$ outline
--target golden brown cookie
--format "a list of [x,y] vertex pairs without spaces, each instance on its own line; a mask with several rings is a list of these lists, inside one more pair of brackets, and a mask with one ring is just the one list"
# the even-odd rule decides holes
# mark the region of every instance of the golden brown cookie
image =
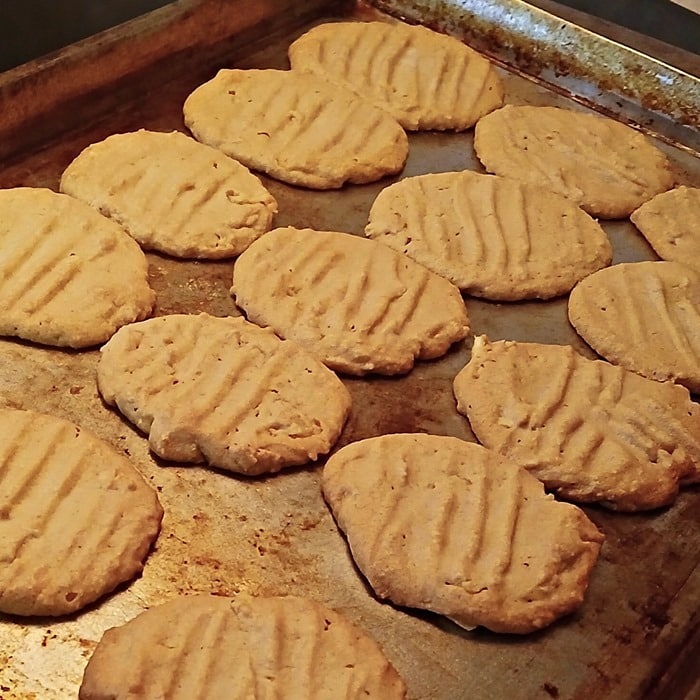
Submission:
[[420,434],[393,434],[359,441],[343,447],[328,460],[322,475],[322,490],[341,529],[345,532],[354,560],[378,596],[398,604],[434,611],[466,627],[483,626],[498,632],[525,633],[537,630],[580,607],[604,537],[581,510],[545,494],[542,484],[524,469],[482,446],[449,437]]
[[150,448],[162,458],[185,462],[205,462],[211,466],[246,474],[274,473],[287,466],[304,464],[329,451],[338,437],[350,409],[350,396],[338,377],[294,343],[282,341],[269,330],[263,330],[239,317],[218,318],[202,314],[164,316],[124,327],[103,348],[97,371],[98,388],[107,403],[116,407],[149,438]]
[[136,243],[116,224],[106,219],[87,205],[68,196],[40,188],[0,189],[0,242],[3,252],[0,262],[0,335],[13,336],[50,345],[81,348],[105,342],[121,325],[149,316],[156,297],[148,284],[148,266],[144,255]]
[[221,70],[213,79],[196,89],[187,99],[184,106],[185,123],[197,139],[220,150],[251,168],[288,183],[316,189],[338,188],[344,184],[372,182],[402,169],[408,155],[408,140],[402,128],[389,114],[356,97],[353,93],[332,86],[313,76],[296,72],[267,69],[263,70]]
[[404,128],[411,130],[463,130],[471,127],[482,116],[502,105],[504,94],[500,78],[488,60],[455,38],[422,27],[398,23],[374,22],[337,22],[316,26],[292,43],[289,49],[289,58],[293,70],[309,72],[331,83],[350,90],[394,116]]
[[234,267],[232,294],[250,320],[262,326],[270,326],[281,336],[296,341],[333,369],[351,374],[379,373],[394,374],[410,371],[416,359],[434,359],[446,353],[451,344],[464,338],[469,330],[466,310],[458,289],[444,279],[388,247],[351,234],[280,228],[265,235],[238,258]]
[[674,384],[657,382],[603,361],[586,359],[567,346],[501,341],[491,343],[483,335],[475,340],[470,361],[453,381],[458,410],[467,416],[476,437],[485,446],[527,468],[550,489],[567,498],[585,502],[597,501],[616,510],[634,511],[659,507],[674,502],[680,482],[700,482],[700,407],[691,401],[687,389]]
[[92,434],[65,420],[28,411],[0,409],[0,528],[0,611],[16,615],[61,615],[77,611],[139,574],[150,547],[158,533],[163,512],[156,495],[126,458]]
[[539,188],[510,179],[464,171],[422,175],[404,179],[382,190],[373,203],[365,232],[367,236],[405,254],[450,281],[468,294],[495,300],[546,299],[569,292],[577,281],[612,262],[612,248],[604,231],[594,220],[568,199]]
[[235,599],[198,595],[177,598],[143,613],[124,625],[105,632],[85,670],[79,695],[81,700],[153,700],[160,697],[169,700],[191,700],[196,697],[211,700],[248,700],[252,698],[283,698],[287,700],[400,700],[406,697],[405,685],[374,640],[334,610],[309,599],[292,597],[251,598],[243,595]]
[[645,262],[619,264],[597,272],[581,281],[571,292],[568,307],[569,320],[583,339],[599,354],[611,362],[658,381],[672,380],[684,385],[692,392],[700,392],[700,272],[677,262]]
[[674,180],[667,157],[642,134],[623,124],[606,117],[549,106],[521,106],[507,105],[481,119],[475,129],[474,145],[478,158],[489,172],[542,186],[569,198],[591,215],[603,218],[624,218],[650,198],[672,187]]
[[658,255],[664,260],[680,262],[700,270],[700,188],[682,186],[658,195],[644,204],[630,215],[630,219],[641,232]]
[[100,142],[88,146],[66,169],[61,179],[61,191],[85,202],[118,223],[143,247],[184,258],[221,258],[235,256],[270,228],[277,206],[273,197],[247,168],[214,148],[201,144],[179,132],[164,133],[140,130],[132,133],[115,134]]

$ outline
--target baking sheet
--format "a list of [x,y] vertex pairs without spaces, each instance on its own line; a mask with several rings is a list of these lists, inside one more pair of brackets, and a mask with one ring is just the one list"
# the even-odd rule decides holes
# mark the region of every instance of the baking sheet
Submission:
[[521,0],[498,0],[487,2],[480,0],[376,0],[375,4],[384,10],[414,22],[420,22],[458,37],[492,58],[582,101],[594,105],[598,110],[644,127],[678,145],[683,145],[695,152],[700,151],[700,79],[680,69],[583,28]]
[[[310,595],[338,609],[373,634],[407,682],[411,699],[506,698],[683,698],[697,676],[700,537],[700,490],[686,489],[672,508],[644,515],[614,514],[592,506],[584,509],[607,537],[582,610],[542,632],[518,638],[483,631],[465,632],[440,616],[397,608],[376,600],[354,567],[345,544],[319,494],[319,467],[291,470],[271,478],[247,479],[199,467],[179,466],[152,458],[144,438],[99,400],[94,379],[98,353],[62,351],[10,340],[0,340],[0,404],[48,412],[77,422],[128,455],[159,493],[165,512],[163,529],[141,577],[73,618],[27,620],[0,615],[0,698],[75,698],[85,664],[103,631],[178,593],[197,592]],[[245,2],[201,2],[201,12],[218,12],[220,35],[216,42],[197,43],[208,22],[196,17],[200,3],[189,2],[184,22],[159,20],[176,48],[167,68],[159,57],[142,61],[145,67],[122,80],[112,58],[90,42],[70,54],[70,65],[79,68],[81,50],[114,68],[114,94],[94,84],[82,98],[79,89],[69,100],[92,119],[49,123],[68,111],[57,102],[30,116],[49,140],[33,151],[20,123],[5,127],[26,145],[8,154],[0,169],[0,187],[23,185],[57,187],[61,171],[83,147],[114,132],[138,129],[183,129],[181,106],[187,94],[221,65],[241,67],[287,67],[286,49],[291,40],[317,21],[347,17],[371,20],[381,14],[365,4],[335,3],[308,5],[281,2],[256,3],[258,21],[270,14],[273,24],[248,22],[227,36],[225,12],[241,15]],[[439,361],[420,364],[404,378],[344,379],[355,405],[339,444],[387,432],[422,431],[473,439],[466,420],[457,414],[451,392],[452,378],[469,358],[470,338]],[[151,283],[158,295],[156,314],[205,311],[218,315],[238,313],[228,294],[232,262],[186,262],[148,253]],[[306,191],[262,178],[280,204],[276,223],[362,233],[372,201],[380,189],[396,179],[330,192]],[[473,333],[499,338],[571,344],[588,356],[593,356],[566,322],[566,300],[504,304],[467,299]],[[410,134],[410,157],[402,176],[467,168],[479,170],[469,134]],[[516,72],[502,71],[508,103],[581,105]],[[605,222],[618,261],[653,259],[653,252],[628,222]],[[666,141],[658,145],[670,156],[679,182],[700,186],[700,161],[688,148],[677,149]],[[119,56],[128,55],[129,41],[144,42],[142,29],[117,30]],[[52,67],[54,79],[61,79],[60,54]],[[110,34],[97,39],[110,44]],[[187,37],[176,34],[187,26]]]

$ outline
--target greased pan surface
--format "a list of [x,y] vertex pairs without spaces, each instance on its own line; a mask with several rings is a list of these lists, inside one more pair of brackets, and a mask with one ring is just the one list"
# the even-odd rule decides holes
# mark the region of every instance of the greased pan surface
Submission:
[[[537,634],[516,639],[483,631],[467,632],[436,616],[378,603],[354,567],[345,544],[319,494],[319,467],[299,469],[265,479],[244,479],[198,467],[178,466],[153,459],[142,436],[101,402],[94,383],[98,351],[67,352],[4,339],[0,341],[0,403],[47,412],[80,423],[126,454],[157,490],[165,511],[162,532],[140,578],[74,618],[29,620],[0,616],[0,698],[75,698],[83,669],[103,631],[176,594],[198,592],[308,595],[345,613],[380,642],[408,685],[411,699],[680,697],[689,685],[697,649],[700,543],[700,491],[686,488],[672,508],[643,515],[621,515],[593,507],[584,509],[607,537],[581,612]],[[145,21],[120,34],[113,53],[103,57],[93,40],[69,51],[64,76],[75,89],[69,109],[58,102],[28,117],[43,140],[34,150],[21,122],[5,125],[5,134],[24,146],[1,164],[0,186],[57,186],[61,171],[83,147],[112,133],[140,128],[184,130],[180,109],[187,94],[222,66],[285,68],[288,43],[315,22],[342,18],[371,19],[383,16],[373,8],[353,3],[306,4],[290,2],[256,3],[258,15],[239,27],[217,25],[220,36],[211,44],[204,40],[206,12],[241,14],[242,3],[187,3],[185,16],[166,21],[169,44]],[[406,377],[345,379],[355,406],[339,444],[382,433],[420,430],[474,440],[465,420],[456,413],[450,384],[469,356],[471,337],[438,362],[421,363]],[[230,297],[231,262],[184,262],[149,253],[150,281],[158,295],[156,314],[205,311],[218,315],[238,313]],[[375,194],[395,179],[329,192],[310,192],[262,178],[280,204],[276,224],[362,233]],[[491,337],[570,344],[592,357],[566,321],[566,299],[501,305],[467,298],[473,332]],[[410,159],[400,176],[467,168],[481,171],[472,151],[472,132],[410,134]],[[507,102],[577,106],[562,95],[520,75],[502,70]],[[653,252],[628,222],[604,222],[615,249],[615,261],[653,259]],[[80,90],[80,54],[101,56],[114,71],[113,91],[98,87]],[[662,142],[680,182],[700,186],[700,164],[694,153]],[[140,47],[149,35],[163,57],[136,57],[144,63],[125,78],[119,65],[131,46]],[[60,53],[51,68],[61,81]],[[2,106],[10,99],[7,75]],[[78,108],[83,120],[69,117]],[[40,86],[41,74],[30,77]]]

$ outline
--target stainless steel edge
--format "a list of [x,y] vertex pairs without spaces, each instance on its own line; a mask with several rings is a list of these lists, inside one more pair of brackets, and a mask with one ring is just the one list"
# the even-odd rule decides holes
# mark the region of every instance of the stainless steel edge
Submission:
[[458,37],[498,62],[545,82],[570,96],[652,132],[677,145],[700,152],[700,79],[629,47],[583,28],[520,0],[368,0],[377,8],[411,22],[420,23]]

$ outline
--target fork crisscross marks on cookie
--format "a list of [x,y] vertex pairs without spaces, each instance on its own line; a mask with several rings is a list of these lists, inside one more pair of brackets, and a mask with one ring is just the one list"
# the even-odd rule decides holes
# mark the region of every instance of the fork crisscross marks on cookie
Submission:
[[148,435],[151,448],[162,458],[188,462],[203,462],[228,470],[251,474],[277,471],[285,466],[305,463],[328,451],[339,434],[350,407],[349,395],[335,375],[293,343],[280,341],[270,330],[263,330],[241,318],[216,318],[203,314],[197,316],[178,315],[162,317],[145,324],[133,324],[104,347],[98,370],[98,386],[105,399]]
[[[603,378],[605,366],[601,363],[581,364],[572,348],[565,347],[561,353],[561,362],[548,366],[547,385],[539,394],[539,402],[534,406],[523,407],[529,414],[515,429],[504,433],[501,441],[495,442],[485,437],[484,444],[512,457],[533,471],[541,479],[546,482],[547,467],[554,462],[563,462],[563,468],[576,472],[574,484],[569,485],[565,476],[555,471],[550,485],[567,493],[567,485],[575,492],[584,488],[578,484],[595,478],[601,451],[606,435],[599,429],[606,423],[611,429],[610,439],[617,444],[632,462],[650,457],[645,450],[640,448],[640,443],[653,444],[632,425],[624,426],[627,422],[621,409],[616,416],[610,412],[620,405],[626,379],[629,375],[620,368],[611,368]],[[506,364],[507,384],[512,387],[523,387],[533,367],[530,361],[527,372],[522,365]],[[536,454],[528,454],[525,450],[519,451],[530,431],[535,431]],[[612,477],[623,470],[619,467],[611,467]],[[583,403],[579,397],[585,397]]]
[[692,391],[700,391],[700,273],[679,262],[647,262],[623,263],[595,273],[578,283],[572,291],[568,306],[569,319],[579,334],[597,352],[608,360],[647,377],[662,381],[670,379],[686,386]]
[[234,256],[269,228],[276,209],[276,201],[246,167],[216,150],[178,132],[165,133],[140,130],[136,132],[115,134],[102,141],[88,146],[68,167],[61,177],[61,190],[83,201],[118,223],[145,248],[158,250],[178,257],[217,258]]
[[[386,684],[386,692],[391,696],[401,688],[390,665],[375,657],[375,646],[355,627],[347,624],[335,613],[313,601],[300,598],[272,598],[257,605],[243,603],[238,609],[239,623],[249,638],[250,647],[257,650],[255,662],[257,686],[260,691],[270,687],[270,680],[261,671],[279,669],[276,681],[285,688],[285,695],[296,698],[324,697],[332,683],[335,687],[333,692],[340,698],[370,697],[377,687]],[[333,652],[337,649],[343,649],[344,670],[334,668]]]
[[[478,581],[480,589],[497,588],[503,585],[503,577],[511,567],[513,551],[513,539],[521,504],[521,490],[516,469],[496,480],[484,464],[475,464],[469,478],[460,472],[461,457],[458,451],[448,452],[439,470],[448,478],[431,478],[430,471],[412,462],[392,459],[392,451],[396,449],[396,440],[376,444],[373,456],[381,466],[372,476],[375,481],[370,488],[377,494],[375,510],[377,517],[367,544],[369,555],[374,562],[391,562],[399,569],[408,569],[417,558],[424,557],[427,570],[434,572],[435,580],[450,585],[469,587],[468,580]],[[408,498],[416,512],[428,514],[427,520],[418,526],[412,508],[407,507]],[[390,483],[389,490],[381,486]],[[465,498],[465,488],[470,491]]]
[[[448,437],[418,434],[395,434],[364,440],[343,447],[327,461],[322,478],[323,494],[348,541],[354,560],[377,594],[397,604],[427,609],[447,616],[465,626],[483,625],[495,631],[524,633],[544,626],[581,605],[586,583],[603,538],[582,512],[572,506],[557,503],[544,493],[542,485],[524,470],[481,446]],[[532,527],[539,532],[533,539]]]
[[402,169],[408,153],[407,137],[400,125],[386,112],[359,98],[350,91],[338,88],[314,77],[294,71],[266,70],[222,70],[210,81],[196,89],[187,99],[184,106],[185,122],[197,139],[217,148],[247,165],[289,183],[320,189],[338,188],[346,182],[357,183],[370,182]]
[[[40,188],[15,188],[0,191],[0,242],[6,255],[0,262],[0,334],[15,336],[47,344],[80,348],[103,342],[122,324],[149,315],[155,296],[149,287],[147,262],[142,252],[123,230],[84,204],[70,197]],[[85,304],[86,295],[90,298],[90,304]]]
[[502,341],[490,343],[482,337],[475,342],[470,363],[455,377],[454,388],[459,410],[469,418],[473,430],[482,444],[522,464],[550,488],[569,498],[584,501],[599,501],[609,507],[622,510],[641,510],[666,505],[675,499],[680,481],[697,481],[700,469],[700,416],[683,388],[654,382],[602,361],[591,361],[579,355],[571,347]]
[[262,326],[270,326],[280,335],[298,342],[331,368],[354,374],[370,372],[393,374],[408,371],[416,358],[429,359],[443,355],[452,343],[463,338],[468,331],[468,321],[464,304],[456,287],[399,253],[360,237],[342,233],[284,228],[269,232],[239,258],[234,267],[232,292],[250,320]]
[[700,228],[697,223],[700,219],[700,188],[681,186],[655,196],[630,215],[631,220],[644,236],[661,259],[684,263],[700,271]]
[[216,652],[226,644],[226,636],[231,632],[231,621],[228,607],[222,604],[207,610],[203,610],[194,615],[183,615],[177,623],[182,626],[177,635],[172,635],[172,627],[161,628],[157,644],[169,647],[169,655],[179,661],[171,667],[171,674],[164,675],[161,667],[155,665],[146,657],[141,656],[139,668],[134,670],[134,676],[143,678],[144,688],[155,694],[165,698],[179,697],[205,700],[208,696],[207,687],[210,678],[234,671],[231,686],[240,692],[254,693],[254,676],[246,665],[232,663],[230,658]]
[[[376,512],[381,515],[374,524],[372,533],[367,543],[372,560],[388,562],[396,557],[395,566],[399,569],[408,569],[417,558],[426,557],[426,568],[433,572],[436,580],[448,585],[469,587],[469,580],[479,582],[479,589],[497,588],[503,585],[503,577],[511,567],[513,538],[520,507],[520,489],[515,471],[502,482],[496,481],[483,465],[474,464],[476,473],[467,478],[460,472],[460,456],[458,452],[448,453],[442,466],[446,479],[431,479],[429,473],[423,473],[420,466],[393,461],[391,452],[396,446],[394,442],[387,441],[377,446],[374,456],[385,468],[374,472],[374,490],[378,497]],[[407,507],[407,497],[417,512],[428,514],[428,519],[419,528],[412,509]],[[382,483],[392,484],[389,489],[382,488]],[[469,488],[469,496],[465,498],[465,488]]]
[[365,232],[367,236],[407,255],[472,295],[499,300],[516,300],[530,298],[548,298],[568,292],[579,279],[611,262],[612,248],[603,229],[571,201],[538,187],[523,184],[515,180],[463,171],[424,175],[407,178],[384,189],[373,203]]
[[[116,698],[166,698],[174,700],[277,698],[288,700],[357,700],[362,697],[383,700],[401,700],[407,694],[404,684],[376,642],[335,611],[309,599],[290,597],[251,598],[242,594],[233,599],[200,595],[181,597],[146,611],[121,627],[106,631],[87,666],[80,690],[80,700],[94,700],[108,696]],[[114,673],[114,668],[123,668],[123,673]],[[159,663],[152,663],[155,652]]]
[[0,413],[0,426],[7,439],[0,449],[0,582],[0,609],[9,613],[24,615],[60,615],[80,609],[140,571],[150,545],[158,531],[162,512],[155,495],[125,459],[95,437],[66,421],[26,411],[3,409]]
[[[192,596],[179,599],[151,609],[125,625],[107,630],[88,664],[80,690],[80,699],[104,697],[104,689],[109,688],[112,697],[164,698],[198,700],[214,697],[255,697],[255,679],[251,664],[231,662],[246,650],[231,634],[236,632],[228,599],[204,596]],[[104,677],[100,670],[104,664],[110,669],[118,665],[122,671],[118,674],[110,673]],[[236,653],[231,655],[219,653],[224,648]],[[120,660],[126,656],[130,662],[122,667]],[[159,663],[153,663],[153,652],[158,653]],[[149,653],[144,653],[144,644],[148,644]],[[137,636],[131,637],[132,630]]]
[[651,197],[672,187],[674,179],[669,162],[665,155],[640,133],[629,127],[606,117],[549,106],[507,105],[481,118],[476,126],[474,144],[477,155],[488,171],[545,187],[570,199],[592,215],[607,218],[624,218]]
[[[62,240],[57,248],[54,233],[62,218],[61,212],[52,212],[39,225],[35,240],[29,236],[18,244],[10,253],[4,265],[2,284],[0,288],[3,304],[9,308],[16,306],[30,314],[36,311],[43,297],[44,301],[50,296],[47,291],[62,289],[78,269],[70,255],[79,237],[75,236]],[[5,219],[8,229],[22,223]],[[30,291],[35,299],[26,298]],[[46,272],[53,272],[48,278]]]
[[318,25],[290,45],[289,58],[293,69],[312,73],[329,82],[352,91],[391,114],[407,129],[466,129],[473,125],[479,117],[501,105],[503,100],[503,88],[497,75],[487,60],[454,38],[420,27],[381,22],[341,23]]

